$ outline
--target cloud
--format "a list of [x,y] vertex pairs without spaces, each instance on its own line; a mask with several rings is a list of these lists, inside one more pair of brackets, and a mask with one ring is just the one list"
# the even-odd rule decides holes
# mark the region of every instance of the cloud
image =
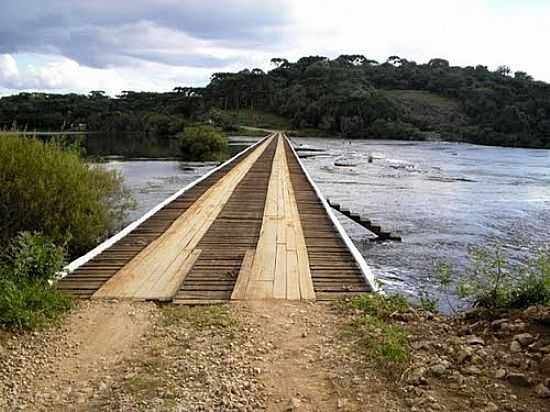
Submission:
[[[520,2],[498,0],[420,0],[416,1],[386,0],[382,2],[370,0],[357,1],[343,0],[336,2],[324,0],[303,0],[294,3],[292,11],[295,24],[293,37],[297,41],[288,49],[293,59],[306,51],[334,56],[344,53],[361,53],[378,60],[385,60],[388,56],[396,54],[421,63],[435,57],[447,58],[454,65],[472,65],[483,64],[494,68],[505,63],[516,70],[526,71],[540,79],[550,81],[550,55],[543,55],[545,39],[550,38],[550,2],[527,0]],[[315,10],[313,19],[310,10]]]
[[510,0],[386,0],[382,2],[372,0],[172,0],[2,0],[0,15],[0,89],[25,90],[87,91],[101,88],[112,94],[125,90],[168,90],[179,85],[205,85],[213,72],[239,70],[245,67],[270,68],[269,58],[284,57],[294,60],[305,55],[317,54],[334,57],[344,53],[360,53],[381,62],[392,54],[422,63],[434,57],[446,58],[454,65],[488,65],[491,69],[506,63],[514,70],[524,70],[538,79],[550,81],[550,55],[544,53],[546,39],[550,37],[550,1],[525,0],[520,3]]
[[286,2],[241,0],[227,0],[222,2],[215,0],[159,0],[154,2],[142,0],[124,1],[101,0],[87,1],[57,0],[4,0],[0,17],[0,53],[34,53],[63,55],[85,65],[100,68],[134,64],[135,59],[196,67],[220,67],[229,63],[215,53],[217,49],[240,50],[255,47],[268,49],[279,40],[280,31],[276,29],[287,22]]

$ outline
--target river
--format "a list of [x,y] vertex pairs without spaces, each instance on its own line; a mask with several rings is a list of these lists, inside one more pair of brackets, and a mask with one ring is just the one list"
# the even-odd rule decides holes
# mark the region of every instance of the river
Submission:
[[[305,166],[326,196],[393,231],[399,231],[403,242],[370,242],[371,234],[365,229],[335,212],[377,276],[389,291],[397,291],[414,297],[423,291],[437,294],[434,278],[435,268],[442,262],[450,263],[458,275],[467,263],[468,250],[473,247],[490,247],[497,244],[516,262],[524,262],[535,255],[537,250],[547,246],[550,240],[550,150],[503,148],[440,142],[409,142],[374,140],[352,140],[309,138],[295,138],[294,142],[323,150],[303,159]],[[108,167],[118,170],[125,176],[129,187],[136,198],[139,207],[129,215],[133,220],[159,202],[210,169],[213,165],[187,165],[183,167],[176,161],[142,160],[115,160],[107,163]],[[336,161],[349,166],[334,166]]]

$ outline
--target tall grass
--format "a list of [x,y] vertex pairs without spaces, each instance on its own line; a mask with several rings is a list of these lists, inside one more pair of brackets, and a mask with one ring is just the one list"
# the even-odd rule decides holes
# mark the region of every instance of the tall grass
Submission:
[[57,244],[66,246],[70,255],[78,255],[88,250],[120,224],[132,202],[119,174],[84,162],[77,147],[66,147],[59,141],[42,142],[34,138],[0,134],[0,249],[6,245],[16,234],[22,231],[40,232]]

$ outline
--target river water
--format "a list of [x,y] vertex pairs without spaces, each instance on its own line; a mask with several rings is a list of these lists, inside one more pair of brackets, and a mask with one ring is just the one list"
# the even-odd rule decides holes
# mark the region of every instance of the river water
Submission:
[[[422,291],[434,292],[434,275],[436,266],[442,262],[450,263],[459,273],[466,263],[469,249],[475,246],[501,245],[504,252],[518,262],[525,261],[550,242],[550,150],[540,150],[486,147],[467,144],[370,140],[345,141],[340,139],[296,138],[295,143],[325,151],[305,152],[315,156],[303,158],[304,165],[326,196],[393,231],[398,231],[403,238],[402,242],[370,242],[372,235],[362,227],[335,212],[377,276],[385,285],[385,289],[416,296]],[[128,186],[137,199],[138,207],[129,218],[134,219],[174,192],[210,169],[213,165],[188,165],[184,168],[176,161],[137,160],[121,161],[107,162],[108,167],[118,170],[126,177]]]

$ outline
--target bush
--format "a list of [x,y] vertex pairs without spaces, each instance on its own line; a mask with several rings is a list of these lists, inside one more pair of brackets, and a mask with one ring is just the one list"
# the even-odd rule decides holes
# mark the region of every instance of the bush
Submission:
[[40,234],[32,234],[29,232],[22,232],[13,239],[2,256],[0,262],[0,270],[15,279],[31,279],[47,281],[54,279],[57,273],[63,266],[65,258],[65,253],[63,248],[57,246]]
[[79,255],[94,246],[117,227],[125,219],[127,209],[132,206],[129,194],[124,187],[122,177],[116,172],[107,171],[96,165],[89,165],[81,157],[77,147],[64,147],[60,141],[41,142],[37,139],[10,135],[0,135],[0,249],[20,231],[32,231],[41,232],[55,243],[66,246],[71,256]]
[[57,290],[51,281],[62,268],[64,263],[64,252],[62,248],[56,246],[42,235],[25,232],[20,234],[12,240],[6,250],[0,257],[0,326],[9,329],[31,329],[42,325],[49,321],[57,319],[72,306],[72,298]]
[[229,149],[227,140],[223,134],[212,127],[206,126],[199,126],[195,127],[189,127],[185,129],[184,133],[180,138],[179,142],[181,159],[187,161],[220,161],[224,160],[228,157]]
[[[517,267],[513,267],[499,247],[492,249],[473,249],[470,254],[471,262],[465,273],[457,286],[457,294],[474,306],[492,310],[493,309],[523,308],[533,305],[550,305],[550,252],[541,252],[536,260],[529,263],[525,269],[521,270]],[[446,288],[450,281],[450,267],[445,265],[446,281],[442,283]]]
[[15,281],[0,275],[0,326],[10,330],[27,329],[31,329],[42,326],[48,322],[57,320],[64,313],[72,307],[73,302],[72,298],[45,282],[29,279]]

